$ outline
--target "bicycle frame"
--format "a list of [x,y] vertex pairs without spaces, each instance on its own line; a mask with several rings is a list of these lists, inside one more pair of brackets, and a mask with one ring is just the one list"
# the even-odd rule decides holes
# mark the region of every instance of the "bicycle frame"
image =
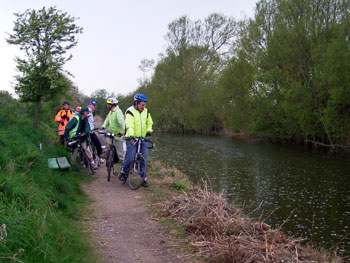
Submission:
[[[96,164],[96,165],[100,166],[101,164],[100,158],[97,153],[96,147],[91,138],[91,133],[88,134],[90,148],[91,150],[92,155],[94,160]],[[96,129],[92,130],[93,133],[95,131],[98,130],[97,127]]]
[[86,135],[86,133],[81,133],[83,134],[78,134],[72,138],[74,138],[74,140],[69,142],[68,141],[68,145],[72,147],[77,148],[80,150],[78,151],[83,151],[85,152],[81,144],[80,138]]
[[115,154],[117,154],[115,144],[114,146],[115,137],[121,137],[124,135],[120,134],[115,134],[108,132],[103,131],[99,131],[98,134],[103,135],[106,137],[112,138],[111,139],[112,141],[110,147],[110,151],[112,147],[112,149]]
[[[138,138],[132,139],[134,140],[133,144],[136,149],[134,156],[130,156],[133,160],[130,166],[128,171],[125,175],[127,176],[122,181],[124,185],[127,180],[131,190],[136,190],[141,186],[143,185],[146,179],[146,175],[147,161],[144,155],[141,151],[143,142],[151,143],[152,145],[147,147],[152,150],[153,146],[153,142],[148,139],[140,137],[136,137]],[[144,169],[144,172],[142,172],[142,169]]]
[[[122,137],[122,135],[121,134],[115,135],[115,134],[108,132],[103,131],[99,131],[98,133],[107,137],[111,138],[112,141],[109,148],[107,158],[106,164],[108,173],[107,180],[108,181],[110,181],[110,178],[111,172],[116,175],[114,171],[114,166],[115,162],[114,160],[115,156],[118,156],[116,148],[114,144],[115,139],[116,135],[117,137]],[[112,154],[112,158],[110,157]]]
[[68,145],[74,149],[72,153],[73,159],[75,159],[74,156],[75,151],[77,150],[77,152],[80,156],[80,160],[84,162],[84,166],[89,169],[89,173],[88,175],[95,173],[95,172],[86,153],[84,148],[82,146],[81,138],[87,134],[85,133],[81,133],[74,136],[74,140],[70,142],[68,142]]
[[[133,140],[135,140],[135,144],[137,144],[137,149],[136,153],[134,157],[134,161],[138,159],[138,158],[142,156],[145,159],[144,155],[141,152],[142,142],[147,141],[145,142],[151,143],[151,147],[148,147],[148,149],[153,149],[154,143],[150,140],[142,137],[138,137]],[[136,164],[135,162],[133,169],[135,170],[137,169]]]
[[138,137],[136,138],[135,139],[135,144],[137,144],[137,149],[136,153],[134,157],[134,160],[136,160],[139,155],[142,155],[143,156],[142,152],[141,154],[141,150],[142,142],[146,141],[145,142],[151,143],[151,147],[148,147],[148,149],[153,149],[153,147],[154,143],[150,140],[148,140],[142,137]]

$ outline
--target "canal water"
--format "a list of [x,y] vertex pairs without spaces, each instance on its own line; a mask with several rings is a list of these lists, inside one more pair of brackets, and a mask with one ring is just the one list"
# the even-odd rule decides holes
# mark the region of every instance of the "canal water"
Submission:
[[289,235],[306,238],[315,245],[326,248],[332,248],[338,244],[345,249],[345,254],[350,255],[350,227],[350,162],[346,158],[314,152],[300,147],[275,145],[267,143],[250,143],[243,140],[219,137],[156,135],[153,139],[156,144],[155,150],[149,153],[167,164],[174,166],[188,175],[196,183],[201,183],[203,178],[210,181],[214,191],[223,192],[229,201],[238,203],[244,207],[244,211],[254,218],[266,218],[266,222],[275,227],[290,219],[281,228]]

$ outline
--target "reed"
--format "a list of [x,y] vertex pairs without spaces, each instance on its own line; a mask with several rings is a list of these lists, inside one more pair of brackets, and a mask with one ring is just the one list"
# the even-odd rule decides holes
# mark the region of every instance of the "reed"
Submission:
[[173,218],[184,226],[185,231],[189,234],[189,241],[196,251],[192,256],[201,256],[207,258],[209,262],[243,262],[247,263],[264,262],[274,263],[281,262],[305,263],[306,262],[341,262],[341,259],[329,255],[322,251],[300,244],[304,240],[290,237],[283,233],[280,228],[274,229],[267,224],[261,221],[255,221],[243,215],[241,211],[236,207],[227,203],[221,194],[214,193],[209,190],[205,183],[203,188],[194,187],[188,192],[175,197],[166,203],[165,208],[167,215]]

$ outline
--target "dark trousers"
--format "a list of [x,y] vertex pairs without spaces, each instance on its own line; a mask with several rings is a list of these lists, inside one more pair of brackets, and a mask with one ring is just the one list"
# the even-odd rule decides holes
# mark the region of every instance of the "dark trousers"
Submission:
[[100,156],[102,152],[102,149],[101,144],[96,134],[94,133],[90,133],[90,137],[93,144],[95,145],[98,156]]
[[62,145],[64,145],[65,139],[64,140],[64,135],[60,135],[60,141]]

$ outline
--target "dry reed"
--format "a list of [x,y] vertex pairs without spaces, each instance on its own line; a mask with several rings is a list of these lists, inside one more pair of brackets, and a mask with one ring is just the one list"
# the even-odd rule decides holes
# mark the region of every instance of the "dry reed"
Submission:
[[190,241],[196,251],[195,256],[199,256],[207,258],[209,262],[243,262],[247,263],[264,262],[295,262],[299,263],[310,262],[342,262],[339,258],[331,257],[320,251],[308,246],[304,246],[299,243],[303,240],[290,238],[279,229],[273,229],[267,224],[263,222],[256,222],[242,215],[240,211],[226,202],[222,195],[213,193],[204,186],[204,189],[194,188],[188,193],[175,197],[166,204],[167,215],[182,223],[185,227],[185,231],[190,233]]

